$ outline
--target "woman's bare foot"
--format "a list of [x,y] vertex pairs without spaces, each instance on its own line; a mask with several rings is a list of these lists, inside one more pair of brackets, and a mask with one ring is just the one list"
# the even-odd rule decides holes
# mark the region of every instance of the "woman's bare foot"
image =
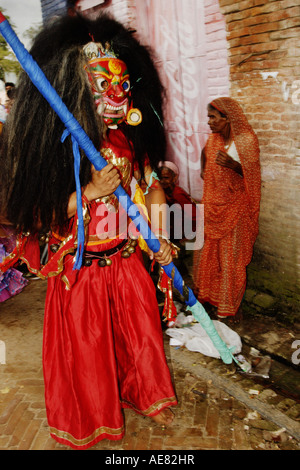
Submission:
[[217,315],[217,319],[220,321],[227,322],[230,324],[237,324],[241,322],[243,318],[243,312],[241,307],[240,307],[236,314],[231,316],[228,315],[228,316]]
[[161,412],[154,416],[151,416],[151,417],[155,423],[162,425],[169,425],[173,422],[174,418],[174,415],[170,408],[166,408],[161,411]]
[[229,323],[234,324],[238,324],[242,322],[243,318],[243,311],[241,306],[234,316],[228,318]]

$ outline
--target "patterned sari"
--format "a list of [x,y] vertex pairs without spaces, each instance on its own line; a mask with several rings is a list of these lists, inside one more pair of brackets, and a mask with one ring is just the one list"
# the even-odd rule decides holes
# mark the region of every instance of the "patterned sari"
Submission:
[[225,151],[223,135],[217,133],[210,135],[205,147],[206,165],[205,165],[203,202],[204,206],[204,245],[201,251],[195,252],[194,259],[194,290],[196,295],[201,302],[207,301],[218,308],[218,315],[223,316],[235,315],[239,308],[246,288],[246,267],[251,261],[254,243],[258,234],[258,225],[260,201],[260,190],[261,184],[258,140],[239,104],[231,98],[219,98],[210,103],[213,107],[229,117],[234,141],[243,170],[243,178],[231,169],[216,164],[215,160],[219,150]]

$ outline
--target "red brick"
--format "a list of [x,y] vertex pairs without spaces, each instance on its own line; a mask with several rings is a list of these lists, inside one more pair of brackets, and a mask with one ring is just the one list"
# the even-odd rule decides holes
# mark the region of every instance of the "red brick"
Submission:
[[222,7],[231,5],[235,3],[234,0],[219,0],[219,5]]
[[25,432],[19,447],[18,450],[29,450],[41,426],[42,421],[40,420],[34,420],[30,422],[28,427]]
[[250,27],[250,34],[253,35],[273,31],[278,31],[279,28],[280,30],[278,22],[269,23],[269,22],[265,24],[262,24]]
[[231,5],[233,3],[232,0],[219,0],[218,2],[220,7]]
[[242,10],[246,10],[251,8],[252,9],[254,5],[255,5],[253,0],[241,0],[239,3],[239,8],[242,12]]
[[152,438],[148,448],[148,450],[159,450],[163,449],[163,438]]
[[244,27],[240,29],[235,29],[227,35],[227,39],[230,40],[239,37],[246,36],[251,34],[251,29],[248,27]]
[[249,45],[245,46],[241,46],[230,48],[228,52],[229,57],[232,56],[239,55],[237,56],[247,55],[251,54],[252,50],[252,45]]
[[264,33],[260,34],[258,34],[249,36],[241,37],[243,38],[238,38],[228,41],[231,48],[232,47],[237,47],[258,43],[265,43],[269,42],[270,38],[268,34]]
[[211,406],[208,408],[206,427],[206,431],[208,436],[217,437],[219,432],[219,408]]
[[298,28],[293,27],[293,28],[286,29],[275,32],[271,32],[270,35],[270,40],[275,40],[280,39],[282,40],[292,38],[299,38],[299,28],[297,27]]
[[[220,7],[221,13],[225,15],[234,13],[237,15],[246,15],[245,11],[244,13],[243,11],[241,14],[237,3],[234,3],[231,5]],[[251,14],[250,10],[249,11],[250,13],[248,14]],[[238,19],[240,19],[239,17]]]
[[290,123],[289,125],[281,123],[273,122],[272,124],[272,128],[276,130],[283,131],[289,131],[290,129]]
[[300,15],[300,7],[293,7],[295,8],[290,8],[286,9],[276,12],[274,12],[268,15],[269,20],[272,21],[278,21],[289,18],[294,17],[299,17]]
[[13,431],[23,415],[25,411],[28,407],[28,403],[21,402],[16,408],[11,416],[5,429],[5,433],[8,434],[12,434]]
[[[231,22],[227,24],[228,31],[232,31],[238,29],[240,29],[255,25],[267,23],[269,20],[267,16],[268,15],[262,15],[258,17],[253,17],[251,16],[240,21]],[[226,19],[227,21],[227,16]]]
[[33,413],[27,410],[22,414],[22,415],[18,423],[18,424],[13,431],[12,434],[17,443],[20,445],[21,442],[30,423],[34,417]]
[[295,27],[300,26],[300,16],[296,17],[295,17],[283,20],[279,22],[281,30],[282,29],[292,28]]
[[[44,450],[46,449],[46,445],[49,440],[49,431],[47,427],[45,427],[41,426],[38,433],[35,437],[33,442],[30,448],[30,450]],[[51,441],[55,442],[52,438]]]
[[256,7],[251,10],[252,16],[255,17],[266,14],[272,12],[276,11],[281,10],[281,5],[279,1],[276,1],[272,2],[265,2],[263,5],[259,6]]
[[0,424],[3,424],[7,423],[9,419],[14,412],[16,408],[22,399],[22,397],[18,396],[14,398],[7,404],[7,405],[2,412],[0,416]]
[[255,6],[264,5],[265,3],[265,1],[261,0],[253,0],[253,2]]
[[295,0],[281,0],[281,7],[282,9],[286,9],[290,7],[294,7],[295,5]]
[[247,450],[251,449],[251,446],[249,446],[246,432],[244,428],[243,422],[238,421],[234,421],[234,433],[236,449],[243,450]]

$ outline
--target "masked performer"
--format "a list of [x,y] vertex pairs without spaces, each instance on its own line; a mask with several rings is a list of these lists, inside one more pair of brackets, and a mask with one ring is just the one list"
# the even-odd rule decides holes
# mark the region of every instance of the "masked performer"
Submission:
[[[103,16],[94,21],[77,17],[61,19],[43,30],[35,40],[31,53],[63,100],[108,163],[102,171],[96,171],[85,155],[81,155],[80,175],[85,231],[85,248],[81,270],[73,269],[77,235],[77,214],[72,145],[70,138],[60,142],[64,129],[60,120],[24,74],[20,80],[17,102],[10,116],[3,147],[3,199],[8,201],[6,208],[7,218],[23,232],[31,232],[31,243],[27,243],[21,255],[32,271],[48,278],[44,328],[43,356],[46,408],[51,437],[74,448],[85,449],[105,438],[113,440],[121,439],[124,434],[123,408],[130,408],[163,424],[171,423],[173,415],[169,407],[177,403],[164,353],[159,313],[153,284],[144,267],[137,242],[128,237],[127,219],[113,193],[120,182],[129,193],[133,175],[144,187],[146,205],[149,210],[153,203],[165,203],[164,193],[154,173],[165,151],[165,139],[162,114],[162,87],[148,50],[135,39],[133,33],[111,18]],[[37,268],[38,263],[32,248],[37,232],[49,233],[49,262],[40,272]],[[154,258],[163,265],[172,261],[170,244],[160,237],[160,249]],[[163,220],[152,229],[158,237],[164,232]]]
[[201,252],[195,252],[194,259],[194,291],[199,300],[208,302],[217,307],[218,319],[230,317],[234,321],[238,321],[241,317],[240,307],[246,286],[246,267],[251,261],[254,243],[258,233],[258,223],[260,200],[260,189],[261,183],[258,140],[243,111],[240,106],[235,100],[226,97],[213,100],[208,107],[208,122],[212,132],[206,144],[202,157],[204,188],[203,200],[204,208],[204,245]]

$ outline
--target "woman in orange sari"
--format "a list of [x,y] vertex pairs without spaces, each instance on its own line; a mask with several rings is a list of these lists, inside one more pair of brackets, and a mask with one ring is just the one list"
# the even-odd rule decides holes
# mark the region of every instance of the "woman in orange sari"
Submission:
[[243,111],[236,101],[227,97],[214,99],[208,106],[208,123],[212,132],[202,153],[202,176],[204,180],[204,191],[202,203],[204,204],[204,245],[201,251],[195,252],[194,259],[194,290],[195,294],[201,302],[207,302],[217,307],[217,314],[219,319],[235,316],[236,321],[241,315],[241,304],[246,287],[246,268],[252,259],[253,248],[258,232],[258,224],[260,200],[260,188],[261,184],[258,140]]

